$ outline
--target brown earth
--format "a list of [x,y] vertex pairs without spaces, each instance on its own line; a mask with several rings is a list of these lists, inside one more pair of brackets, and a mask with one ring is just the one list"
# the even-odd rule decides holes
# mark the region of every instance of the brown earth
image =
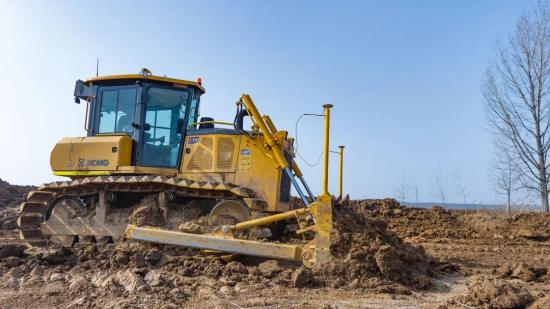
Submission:
[[5,203],[0,209],[0,215],[9,224],[0,223],[0,308],[56,307],[77,308],[286,308],[518,308],[548,308],[550,291],[548,268],[550,261],[550,243],[548,237],[550,217],[539,213],[525,213],[509,218],[498,213],[448,210],[437,207],[430,209],[405,208],[392,200],[345,201],[334,207],[334,229],[331,240],[332,263],[309,270],[296,263],[235,256],[196,258],[198,251],[130,242],[102,245],[82,242],[70,247],[27,248],[17,240],[13,225],[17,202],[30,187],[13,187],[1,182],[0,195]]

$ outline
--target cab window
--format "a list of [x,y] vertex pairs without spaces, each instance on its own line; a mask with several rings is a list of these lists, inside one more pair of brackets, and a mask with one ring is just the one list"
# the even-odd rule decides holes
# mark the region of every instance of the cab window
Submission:
[[136,87],[127,88],[113,87],[104,87],[100,89],[100,100],[99,129],[99,133],[113,133],[118,132],[131,134],[133,130],[132,124],[134,120],[137,90]]
[[143,153],[142,164],[147,166],[164,167],[177,167],[179,158],[182,135],[186,118],[189,97],[190,93],[186,90],[182,90],[170,88],[153,86],[147,89],[146,94],[146,105],[143,143]]
[[188,119],[187,128],[191,128],[193,124],[197,122],[198,116],[199,97],[197,94],[191,101],[189,115],[190,115]]

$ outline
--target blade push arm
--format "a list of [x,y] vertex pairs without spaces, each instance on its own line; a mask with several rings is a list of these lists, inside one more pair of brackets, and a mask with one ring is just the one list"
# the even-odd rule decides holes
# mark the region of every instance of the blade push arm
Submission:
[[[289,177],[298,194],[305,205],[309,205],[310,203],[296,180],[289,164],[286,160],[283,153],[282,147],[275,137],[277,133],[276,129],[270,118],[267,116],[262,117],[256,107],[249,95],[243,94],[238,104],[244,104],[254,124],[257,126],[264,137],[267,145],[267,150],[274,160],[276,165],[282,169]],[[303,176],[300,178],[304,184]],[[311,195],[310,190],[307,189],[309,194]]]

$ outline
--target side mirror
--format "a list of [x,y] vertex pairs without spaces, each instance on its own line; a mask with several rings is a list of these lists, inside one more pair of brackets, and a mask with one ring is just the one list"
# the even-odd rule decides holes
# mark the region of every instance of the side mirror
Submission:
[[176,132],[180,134],[183,134],[184,125],[184,121],[181,117],[180,119],[178,119],[177,123]]
[[80,99],[84,99],[88,100],[88,98],[92,97],[95,95],[95,91],[94,86],[90,86],[86,85],[83,81],[79,80],[77,80],[75,84],[74,95],[75,99],[75,103],[80,103]]

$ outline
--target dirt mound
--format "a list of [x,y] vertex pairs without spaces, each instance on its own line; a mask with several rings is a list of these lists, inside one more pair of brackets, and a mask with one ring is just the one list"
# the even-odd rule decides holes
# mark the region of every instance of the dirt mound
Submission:
[[372,219],[379,219],[385,221],[388,229],[402,238],[441,239],[477,239],[514,240],[519,238],[537,241],[545,241],[550,239],[550,214],[531,212],[522,213],[510,216],[498,211],[484,210],[468,210],[446,209],[437,205],[430,208],[416,208],[403,206],[393,199],[368,199],[364,200],[342,200],[340,204],[353,208],[355,212]]
[[31,186],[22,186],[12,185],[7,182],[0,179],[0,230],[12,230],[16,228],[16,219],[17,207],[26,197],[29,192],[35,188]]
[[474,237],[475,231],[461,224],[461,214],[438,206],[435,206],[430,209],[416,208],[411,208],[403,206],[393,199],[368,199],[366,200],[354,200],[346,201],[345,205],[352,208],[358,213],[370,218],[382,220],[387,223],[388,229],[395,233],[400,237],[447,238],[469,238]]
[[533,296],[522,286],[516,283],[509,282],[499,279],[495,279],[485,278],[481,276],[471,276],[467,284],[468,290],[467,294],[456,300],[458,303],[476,307],[500,309],[509,308],[524,308],[533,301]]
[[355,207],[343,206],[334,206],[333,211],[334,228],[331,237],[331,253],[334,259],[331,263],[320,268],[316,273],[324,278],[334,287],[346,286],[353,287],[374,288],[383,292],[389,291],[408,293],[407,287],[415,289],[421,289],[429,287],[432,282],[431,278],[436,276],[435,267],[438,263],[426,253],[423,248],[407,244],[386,229],[386,223],[368,218],[366,213],[357,211]]
[[35,187],[31,186],[24,186],[12,185],[5,181],[0,178],[0,208],[2,208],[16,205],[17,204],[26,197],[26,195]]

